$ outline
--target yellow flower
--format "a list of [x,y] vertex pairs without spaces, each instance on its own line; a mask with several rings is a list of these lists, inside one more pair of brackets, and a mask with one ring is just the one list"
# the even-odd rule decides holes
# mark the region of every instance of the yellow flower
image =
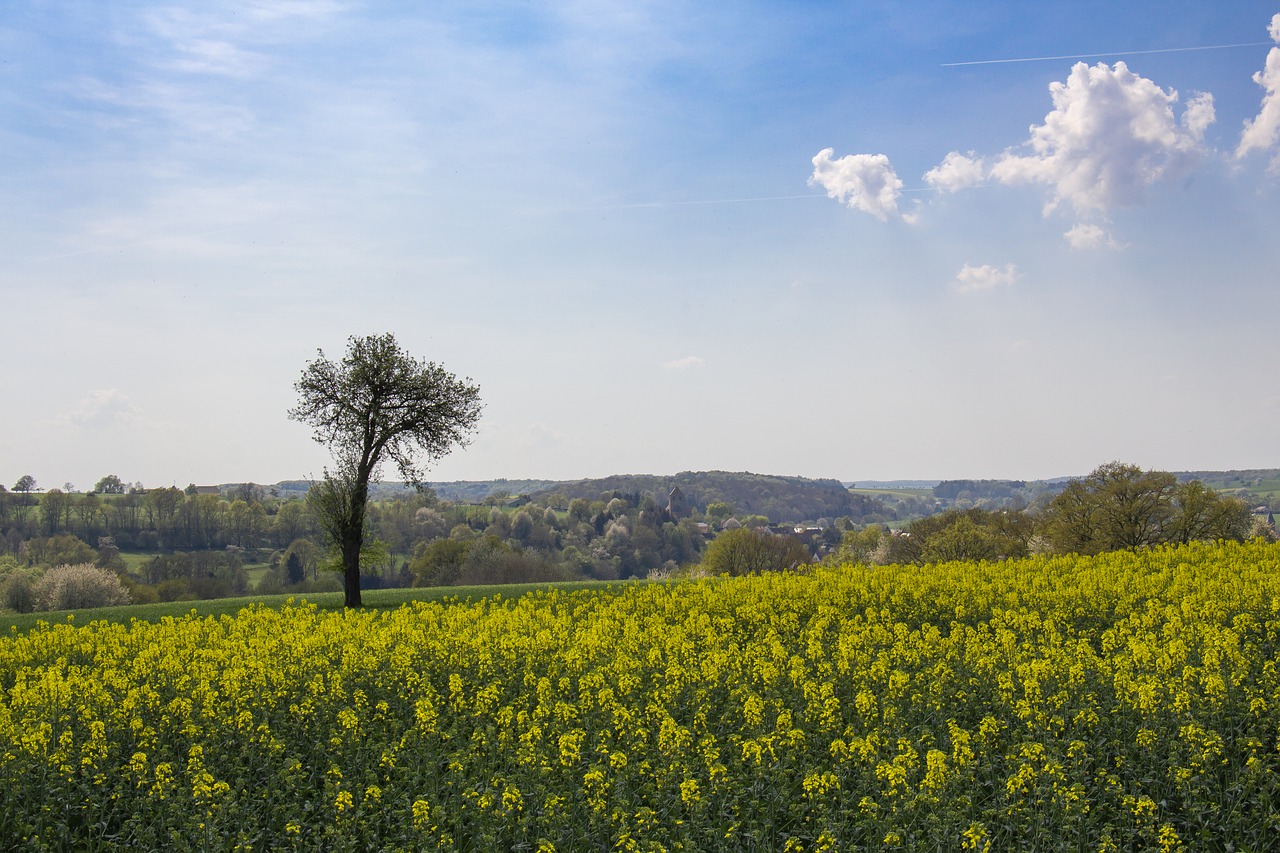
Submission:
[[982,851],[980,853],[989,853],[992,845],[984,823],[974,822],[963,834],[962,849]]
[[1182,848],[1181,840],[1178,834],[1172,825],[1166,823],[1161,825],[1158,835],[1158,840],[1162,853],[1170,853],[1170,851],[1178,850]]
[[425,799],[416,799],[413,803],[411,809],[414,828],[419,831],[426,829],[430,822],[430,805]]

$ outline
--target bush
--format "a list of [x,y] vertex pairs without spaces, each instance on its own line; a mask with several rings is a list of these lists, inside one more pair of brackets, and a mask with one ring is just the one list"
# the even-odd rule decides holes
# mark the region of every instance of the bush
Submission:
[[0,586],[0,607],[19,613],[30,613],[35,609],[36,603],[31,574],[19,570],[10,573]]
[[65,610],[116,606],[130,603],[130,596],[116,573],[107,569],[98,568],[89,562],[73,565],[63,565],[48,570],[35,584],[33,588],[38,610]]
[[701,566],[712,575],[726,574],[743,575],[756,572],[789,570],[812,561],[807,547],[795,537],[737,527],[722,533],[711,542],[704,553]]

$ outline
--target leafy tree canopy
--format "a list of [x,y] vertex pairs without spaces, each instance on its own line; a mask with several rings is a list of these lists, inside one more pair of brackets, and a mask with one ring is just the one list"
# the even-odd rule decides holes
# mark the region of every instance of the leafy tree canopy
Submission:
[[360,558],[364,537],[364,521],[370,481],[377,481],[383,460],[393,460],[405,481],[421,484],[423,464],[467,443],[481,412],[478,387],[467,380],[460,380],[437,364],[413,358],[389,334],[349,338],[346,355],[336,363],[322,353],[307,365],[295,386],[299,398],[289,417],[311,426],[315,440],[329,448],[335,459],[335,469],[327,472],[312,503],[322,526],[342,553],[347,607],[360,607]]

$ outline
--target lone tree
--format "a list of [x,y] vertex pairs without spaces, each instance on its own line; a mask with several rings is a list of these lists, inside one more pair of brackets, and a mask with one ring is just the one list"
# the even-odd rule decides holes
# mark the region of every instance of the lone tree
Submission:
[[326,469],[324,480],[313,487],[316,496],[310,501],[320,524],[341,553],[344,574],[345,604],[347,608],[361,607],[360,558],[364,542],[364,525],[370,481],[377,481],[383,459],[393,460],[405,481],[421,487],[425,464],[448,453],[454,445],[466,446],[480,414],[479,388],[468,379],[460,380],[435,363],[415,359],[402,350],[392,334],[349,338],[346,356],[334,364],[319,349],[318,358],[307,365],[295,386],[299,403],[289,411],[289,418],[312,426],[315,440],[329,447],[335,458],[334,471]]

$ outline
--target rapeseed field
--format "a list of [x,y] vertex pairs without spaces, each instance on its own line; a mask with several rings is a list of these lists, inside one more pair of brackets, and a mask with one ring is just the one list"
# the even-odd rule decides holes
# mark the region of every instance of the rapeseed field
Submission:
[[159,623],[54,625],[0,638],[0,836],[11,849],[476,850],[976,851],[1275,850],[1280,833],[1280,545],[1191,545],[1131,553],[908,567],[853,567],[576,592],[541,591],[515,599],[421,603],[390,611],[325,613],[301,603],[278,610],[252,606],[236,616],[163,618]]

